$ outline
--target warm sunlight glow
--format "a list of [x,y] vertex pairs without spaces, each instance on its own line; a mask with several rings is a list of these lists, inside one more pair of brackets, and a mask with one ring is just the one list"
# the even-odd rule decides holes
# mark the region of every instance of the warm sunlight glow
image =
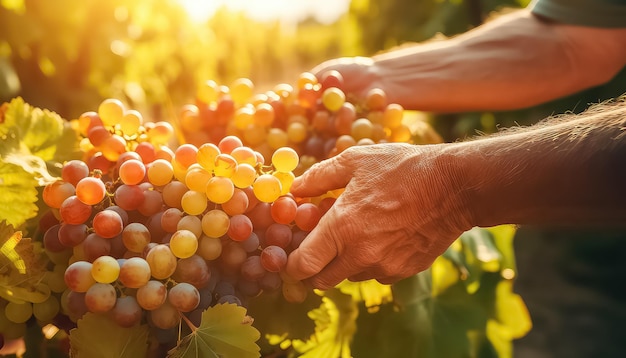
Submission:
[[349,6],[350,0],[236,0],[217,0],[213,1],[199,0],[179,0],[182,5],[193,19],[200,21],[204,21],[211,17],[216,10],[222,6],[225,6],[234,11],[244,11],[250,18],[261,21],[278,20],[285,23],[295,23],[309,16],[313,16],[317,20],[323,23],[330,23],[346,12]]

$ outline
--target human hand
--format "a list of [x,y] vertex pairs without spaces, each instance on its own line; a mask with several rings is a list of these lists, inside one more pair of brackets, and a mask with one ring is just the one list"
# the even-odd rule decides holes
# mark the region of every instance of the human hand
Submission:
[[339,155],[315,165],[294,181],[291,190],[294,195],[303,197],[320,195],[330,190],[346,187],[343,193],[296,250],[289,255],[287,266],[287,274],[295,279],[301,280],[306,279],[316,288],[327,289],[347,278],[353,281],[376,279],[382,283],[388,284],[415,274],[428,268],[437,257],[463,232],[471,228],[459,174],[445,154],[445,144],[422,146],[394,143],[350,147]]
[[343,79],[343,85],[341,89],[347,94],[355,97],[358,99],[364,99],[368,91],[373,88],[379,86],[373,65],[374,61],[368,57],[345,57],[326,61],[313,68],[311,72],[321,81],[324,75],[330,71],[334,70],[339,72]]

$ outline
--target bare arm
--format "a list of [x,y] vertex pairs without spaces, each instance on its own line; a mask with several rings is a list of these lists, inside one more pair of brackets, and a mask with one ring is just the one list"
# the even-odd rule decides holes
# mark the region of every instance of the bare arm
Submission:
[[555,23],[535,17],[527,10],[521,10],[500,17],[493,21],[459,36],[447,40],[425,43],[368,58],[347,58],[327,61],[312,71],[320,74],[329,69],[338,69],[346,77],[346,90],[362,96],[371,88],[380,87],[386,91],[390,100],[411,109],[444,112],[479,110],[505,110],[526,107],[567,95],[609,81],[626,63],[626,29],[612,29],[594,28]]
[[554,118],[529,128],[508,130],[505,134],[486,139],[452,145],[448,150],[463,159],[462,164],[472,210],[470,222],[477,226],[490,226],[503,223],[567,225],[593,225],[620,224],[626,226],[626,101],[616,103],[597,105],[581,115],[565,115],[560,118]]
[[469,142],[419,146],[393,143],[369,146],[355,146],[330,159],[313,166],[293,183],[292,192],[298,196],[315,196],[345,186],[345,191],[300,246],[289,255],[287,272],[296,279],[308,278],[315,287],[324,289],[335,285],[344,279],[363,280],[374,278],[384,283],[390,283],[424,270],[463,232],[474,226],[490,226],[499,224],[626,225],[626,102],[604,105],[578,115]]

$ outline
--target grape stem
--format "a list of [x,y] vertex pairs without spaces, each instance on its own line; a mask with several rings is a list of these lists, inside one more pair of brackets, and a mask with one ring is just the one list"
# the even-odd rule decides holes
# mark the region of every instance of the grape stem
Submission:
[[185,316],[185,315],[180,312],[179,313],[179,314],[186,323],[191,330],[193,334],[195,332],[199,329]]

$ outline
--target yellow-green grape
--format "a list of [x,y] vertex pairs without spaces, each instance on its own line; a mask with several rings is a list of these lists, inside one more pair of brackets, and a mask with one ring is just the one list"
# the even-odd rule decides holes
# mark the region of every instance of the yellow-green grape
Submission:
[[184,165],[179,162],[175,159],[175,158],[171,160],[172,168],[173,168],[174,176],[178,181],[185,183],[185,178],[187,174],[187,169]]
[[302,123],[298,122],[294,122],[288,125],[287,132],[288,139],[292,142],[296,143],[300,143],[304,141],[307,137],[307,130],[306,126]]
[[282,172],[290,172],[294,170],[297,166],[299,161],[299,157],[297,152],[293,148],[287,147],[281,147],[276,150],[273,154],[271,160],[274,167],[277,171]]
[[208,205],[207,201],[207,197],[205,193],[191,190],[189,190],[182,196],[181,200],[181,204],[182,208],[187,214],[192,215],[198,215],[205,211]]
[[118,135],[114,134],[107,138],[104,142],[100,147],[103,156],[108,160],[112,162],[117,161],[122,153],[126,152],[126,147],[127,143],[125,139]]
[[256,177],[256,169],[250,164],[245,163],[238,165],[237,169],[231,178],[230,178],[235,186],[238,188],[245,188],[250,186],[253,184]]
[[215,165],[213,171],[216,176],[218,176],[230,178],[235,172],[237,168],[237,161],[231,155],[225,154],[220,154],[216,156],[214,163]]
[[268,132],[266,139],[267,144],[274,150],[278,149],[278,148],[287,146],[288,142],[288,138],[287,133],[283,130],[279,128],[271,128]]
[[98,110],[98,113],[104,125],[109,127],[113,127],[121,122],[124,116],[125,109],[123,103],[117,99],[109,98],[100,103]]
[[170,240],[169,245],[171,252],[177,257],[182,259],[190,257],[195,254],[198,248],[198,240],[194,233],[188,230],[177,230],[172,236]]
[[217,204],[221,204],[226,202],[232,198],[234,191],[234,186],[233,181],[229,178],[217,176],[210,179],[206,187],[206,197],[212,202]]
[[243,130],[254,123],[254,108],[249,106],[245,106],[236,110],[233,118],[233,122],[236,128],[240,130]]
[[345,102],[346,98],[344,93],[341,89],[334,87],[330,87],[325,90],[322,95],[322,103],[329,111],[334,112],[340,109]]
[[208,104],[217,101],[218,97],[220,93],[219,87],[216,82],[212,80],[208,80],[198,85],[196,97],[202,102]]
[[230,155],[237,160],[238,165],[246,163],[252,165],[250,166],[255,166],[257,160],[256,155],[252,149],[248,147],[243,146],[239,147],[233,149]]
[[108,256],[101,256],[93,261],[91,271],[92,276],[96,282],[103,283],[111,283],[117,280],[119,276],[120,268],[118,261],[114,257]]
[[281,191],[281,195],[285,195],[289,193],[290,191],[291,186],[295,178],[295,175],[291,172],[274,172],[272,175],[279,179],[281,186],[282,190]]
[[231,97],[236,105],[242,105],[246,103],[253,93],[254,85],[250,79],[246,78],[239,78],[234,81],[229,87]]
[[174,171],[173,167],[171,163],[164,159],[157,159],[148,165],[147,175],[149,182],[156,186],[163,186],[167,184],[172,180],[174,175]]
[[201,165],[204,169],[210,172],[214,169],[215,165],[215,160],[217,156],[221,153],[219,149],[215,144],[209,143],[205,143],[199,147],[196,156],[197,163]]
[[202,218],[202,230],[205,235],[211,238],[219,238],[226,234],[228,230],[230,224],[230,220],[228,215],[223,211],[218,209],[214,209],[206,213]]
[[27,321],[32,315],[33,311],[32,303],[28,302],[22,303],[9,302],[5,308],[5,314],[8,320],[15,323],[23,323]]
[[49,298],[43,302],[39,303],[34,303],[32,308],[33,310],[33,315],[38,321],[46,323],[50,323],[56,317],[60,310],[60,303],[56,296],[52,295]]
[[212,177],[212,174],[205,170],[200,166],[194,166],[197,164],[193,164],[188,170],[185,179],[185,183],[187,187],[191,190],[195,191],[202,192],[206,191],[206,187],[209,181]]
[[158,244],[151,249],[147,254],[145,260],[149,265],[152,276],[153,277],[159,280],[167,279],[175,272],[177,264],[177,259],[171,251],[170,247],[164,244]]
[[133,110],[127,110],[124,115],[120,124],[120,129],[124,135],[128,136],[132,136],[138,133],[143,123],[143,118],[140,112]]
[[169,122],[165,121],[159,121],[153,124],[155,125],[148,131],[147,136],[148,140],[155,146],[160,145],[166,145],[174,134],[174,128]]
[[383,113],[383,125],[388,128],[392,129],[397,127],[401,125],[403,117],[404,112],[404,108],[398,104],[392,103],[387,105],[387,106]]
[[255,180],[252,186],[253,188],[253,192],[259,201],[270,203],[274,201],[281,195],[282,191],[280,180],[274,176],[270,174],[262,174]]
[[352,123],[351,132],[351,136],[357,141],[364,138],[372,138],[373,132],[373,125],[368,118],[359,118]]

